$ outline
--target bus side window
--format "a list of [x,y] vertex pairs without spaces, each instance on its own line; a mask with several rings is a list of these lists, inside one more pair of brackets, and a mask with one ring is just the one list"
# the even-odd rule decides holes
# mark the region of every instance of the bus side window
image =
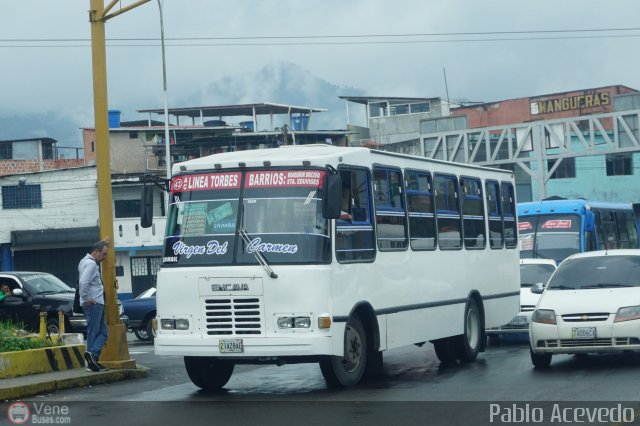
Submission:
[[626,225],[629,235],[629,242],[630,248],[638,248],[638,236],[634,213],[632,211],[624,212]]
[[503,235],[502,212],[500,193],[500,188],[498,182],[492,181],[487,181],[485,185],[486,191],[487,208],[489,224],[489,238],[491,249],[499,249],[503,247]]
[[436,207],[436,218],[438,230],[438,246],[442,249],[458,249],[462,248],[461,217],[459,202],[458,180],[455,176],[435,175],[434,180]]
[[598,208],[593,210],[595,222],[595,228],[594,235],[595,233],[596,246],[595,250],[605,250],[605,244],[606,240],[604,237],[602,219],[602,213]]
[[401,170],[394,170],[383,168],[374,168],[373,173],[373,183],[375,198],[376,226],[377,230],[378,246],[379,250],[401,250],[407,248],[407,237],[406,212],[404,204],[402,182],[403,184]]
[[512,184],[507,182],[502,182],[501,194],[502,200],[503,222],[505,247],[510,248],[515,248],[517,245],[517,228],[516,224],[515,201],[514,189]]
[[625,212],[621,211],[617,211],[615,214],[616,219],[616,223],[619,237],[619,248],[623,249],[627,249],[632,247],[630,243],[630,230],[627,225],[627,221],[625,216]]
[[618,249],[618,238],[616,229],[615,218],[615,212],[608,210],[602,210],[601,213],[602,230],[604,245],[604,249]]
[[407,208],[409,216],[409,230],[410,242],[412,250],[434,250],[436,247],[436,230],[432,183],[431,176],[428,172],[408,170],[405,173],[405,183],[407,204]]
[[463,195],[462,200],[462,205],[463,223],[465,248],[478,249],[484,249],[486,245],[486,229],[484,213],[484,204],[481,184],[480,179],[464,177],[459,180]]
[[[346,200],[343,206],[343,212],[350,215],[336,220],[336,236],[335,247],[337,260],[344,263],[355,262],[373,262],[376,253],[374,229],[371,217],[371,198],[369,182],[369,172],[363,169],[340,169],[343,188]],[[349,210],[344,212],[344,207]]]

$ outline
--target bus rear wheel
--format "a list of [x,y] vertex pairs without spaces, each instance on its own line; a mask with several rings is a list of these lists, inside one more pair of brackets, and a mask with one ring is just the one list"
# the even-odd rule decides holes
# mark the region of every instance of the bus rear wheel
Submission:
[[194,385],[204,390],[211,391],[218,391],[229,381],[234,369],[234,363],[230,361],[211,357],[198,357],[184,356],[184,362],[188,375]]
[[454,346],[456,354],[456,358],[462,362],[470,362],[475,361],[480,350],[481,343],[484,338],[484,330],[482,324],[481,314],[478,304],[475,299],[470,298],[466,304],[464,316],[464,333],[456,337],[457,341]]
[[331,387],[348,387],[356,385],[361,379],[365,370],[367,359],[368,345],[364,328],[360,319],[356,316],[352,316],[346,324],[344,340],[344,354],[342,357],[338,356],[328,356],[319,361],[321,371],[327,383]]

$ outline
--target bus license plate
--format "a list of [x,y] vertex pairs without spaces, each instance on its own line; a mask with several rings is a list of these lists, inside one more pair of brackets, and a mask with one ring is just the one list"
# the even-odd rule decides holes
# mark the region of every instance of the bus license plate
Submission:
[[595,339],[596,337],[596,328],[594,327],[575,327],[572,329],[572,333],[573,339]]
[[219,341],[219,353],[244,353],[243,340],[241,339],[224,339]]

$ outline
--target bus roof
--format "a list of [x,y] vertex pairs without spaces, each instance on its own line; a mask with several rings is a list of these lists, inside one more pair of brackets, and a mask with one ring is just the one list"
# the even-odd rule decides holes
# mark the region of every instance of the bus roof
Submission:
[[630,210],[631,204],[597,201],[582,199],[555,199],[553,200],[545,200],[539,201],[518,203],[517,208],[519,216],[524,216],[538,214],[571,213],[577,212],[582,213],[587,208],[619,209]]
[[328,163],[335,167],[341,163],[353,165],[362,165],[378,163],[384,164],[392,162],[385,158],[391,157],[404,161],[404,168],[418,167],[430,169],[429,165],[420,165],[420,163],[453,166],[459,169],[459,174],[465,174],[464,170],[479,170],[509,175],[513,175],[512,171],[430,159],[423,157],[380,151],[362,147],[339,147],[322,144],[307,144],[309,145],[285,146],[278,148],[272,148],[221,153],[173,164],[172,174],[175,175],[180,173],[218,169],[236,169],[240,167],[263,167],[265,162],[269,162],[271,167],[302,166],[304,161],[308,161],[310,167],[325,167]]

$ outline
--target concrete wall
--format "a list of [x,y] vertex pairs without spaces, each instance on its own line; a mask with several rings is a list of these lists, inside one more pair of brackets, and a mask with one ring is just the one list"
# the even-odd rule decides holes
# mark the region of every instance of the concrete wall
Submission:
[[[48,171],[28,174],[24,176],[28,185],[35,184],[41,184],[42,208],[28,209],[3,209],[0,201],[0,243],[8,243],[11,239],[11,231],[34,230],[52,228],[64,228],[89,227],[98,225],[98,211],[96,177],[96,167],[82,167],[69,169]],[[12,176],[0,177],[0,186],[13,186],[18,185],[20,176]]]
[[431,112],[427,113],[419,113],[398,115],[369,118],[369,130],[371,139],[386,145],[401,142],[419,139],[420,135],[420,120],[442,117],[442,106],[439,101],[431,100]]

